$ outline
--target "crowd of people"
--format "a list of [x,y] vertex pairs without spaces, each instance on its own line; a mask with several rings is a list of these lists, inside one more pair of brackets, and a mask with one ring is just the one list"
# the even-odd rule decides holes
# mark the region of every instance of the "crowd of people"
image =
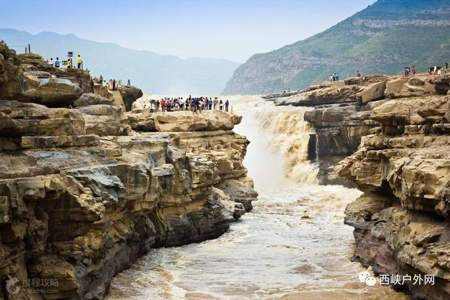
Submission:
[[[448,75],[450,70],[449,69],[449,64],[445,62],[442,66],[436,65],[428,68],[428,74],[431,75]],[[404,76],[409,77],[409,76],[413,76],[417,74],[417,70],[415,65],[410,65],[412,66],[408,66],[404,67]],[[334,73],[330,75],[329,80],[332,81],[339,81],[339,77],[338,73],[334,72]],[[359,70],[355,73],[356,77],[362,77],[361,73]]]
[[53,57],[48,60],[48,62],[52,67],[59,68],[72,68],[76,67],[78,69],[83,69],[83,61],[80,54],[78,54],[75,58],[75,65],[74,65],[72,57],[69,57],[65,60],[60,60],[60,58],[58,56],[54,61]]
[[[114,79],[104,80],[103,76],[101,75],[97,78],[98,77],[93,78],[93,82],[100,85],[105,86],[110,90],[116,90],[120,87],[124,86],[124,83],[123,85],[122,80],[118,80]],[[129,87],[131,86],[131,82],[129,78],[125,86]]]
[[428,73],[431,75],[447,75],[449,70],[449,64],[447,63],[445,63],[444,66],[437,66],[429,67]]
[[413,75],[414,76],[417,72],[415,65],[411,66],[409,66],[405,67],[404,71],[404,75],[407,77],[411,75]]
[[335,81],[339,81],[339,76],[337,72],[333,72],[335,73],[331,74],[329,78],[331,79],[329,80],[333,82]]
[[156,112],[160,111],[164,112],[179,111],[191,111],[195,113],[200,112],[204,110],[218,110],[227,112],[231,112],[232,108],[229,99],[223,100],[216,97],[194,97],[190,96],[186,98],[180,97],[173,98],[165,97],[158,100],[150,100],[149,107],[145,106],[144,105],[144,109],[150,109],[151,112]]
[[[442,66],[440,66],[436,65],[428,68],[428,74],[431,75],[447,75],[449,70],[449,65],[450,64],[446,63]],[[412,66],[408,66],[404,68],[404,75],[407,77],[412,75],[413,77],[417,72],[416,68],[413,64]]]

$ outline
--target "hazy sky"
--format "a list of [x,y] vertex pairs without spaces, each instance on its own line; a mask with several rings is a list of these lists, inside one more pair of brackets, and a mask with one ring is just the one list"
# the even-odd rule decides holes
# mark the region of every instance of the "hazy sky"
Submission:
[[129,48],[150,50],[163,54],[172,54],[182,57],[211,57],[224,58],[242,63],[253,54],[269,51],[308,37],[327,28],[365,8],[376,0],[176,0],[62,0],[0,0],[0,27],[17,29],[36,33],[42,31],[52,31],[60,33],[73,33],[80,37],[98,41],[113,42]]

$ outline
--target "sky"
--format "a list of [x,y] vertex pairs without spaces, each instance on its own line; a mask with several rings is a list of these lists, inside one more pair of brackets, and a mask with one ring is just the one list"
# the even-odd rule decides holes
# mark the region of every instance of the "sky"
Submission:
[[192,57],[207,57],[222,58],[243,63],[253,54],[267,52],[306,38],[322,31],[372,4],[376,0],[176,0],[21,0],[0,0],[0,28],[12,28],[33,33],[48,31],[66,34],[72,33],[80,37],[101,42],[112,42],[131,49],[148,50],[163,54],[172,54],[183,58]]

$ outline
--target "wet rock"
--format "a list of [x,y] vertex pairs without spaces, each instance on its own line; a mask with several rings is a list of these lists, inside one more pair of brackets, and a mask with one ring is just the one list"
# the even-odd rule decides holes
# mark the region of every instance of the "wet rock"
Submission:
[[353,153],[358,147],[361,141],[361,137],[369,133],[371,128],[375,127],[377,124],[368,120],[371,111],[362,109],[354,105],[346,106],[339,106],[335,105],[330,107],[317,108],[311,111],[305,112],[305,120],[312,124],[315,129],[314,138],[310,139],[310,147],[312,150],[309,156],[310,159],[316,159],[317,155],[322,158],[330,156],[341,155],[347,155]]
[[256,199],[258,195],[254,189],[253,182],[248,177],[244,180],[240,179],[240,180],[231,179],[224,182],[216,186],[224,191],[228,195],[229,195],[232,201],[239,203],[241,203],[247,212],[252,209],[252,202]]

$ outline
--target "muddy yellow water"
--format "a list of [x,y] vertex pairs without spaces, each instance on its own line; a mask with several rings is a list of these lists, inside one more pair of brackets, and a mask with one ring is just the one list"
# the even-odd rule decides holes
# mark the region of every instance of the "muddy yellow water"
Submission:
[[244,121],[236,130],[249,138],[252,142],[248,150],[246,164],[260,194],[259,201],[254,203],[254,211],[243,216],[242,220],[232,225],[229,231],[218,239],[174,248],[154,249],[129,269],[121,273],[114,279],[108,299],[296,299],[408,299],[404,295],[396,293],[388,288],[379,286],[369,287],[359,281],[358,273],[364,270],[358,263],[351,262],[353,247],[352,228],[343,224],[344,210],[346,205],[360,195],[360,191],[339,186],[319,186],[314,178],[317,173],[316,166],[307,162],[299,163],[294,172],[303,174],[294,181],[287,178],[286,167],[283,163],[283,151],[274,151],[272,136],[260,124],[262,111],[257,115],[244,112]]

